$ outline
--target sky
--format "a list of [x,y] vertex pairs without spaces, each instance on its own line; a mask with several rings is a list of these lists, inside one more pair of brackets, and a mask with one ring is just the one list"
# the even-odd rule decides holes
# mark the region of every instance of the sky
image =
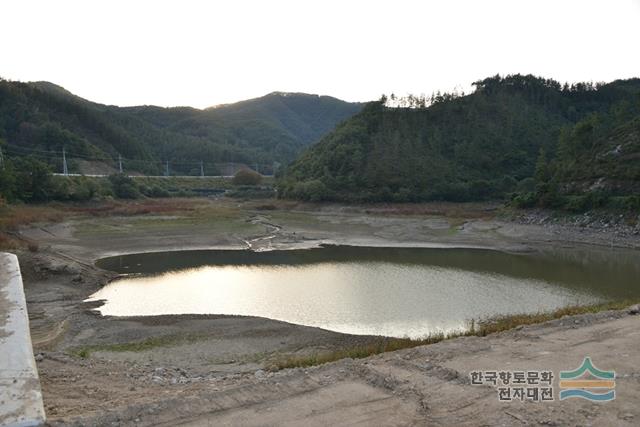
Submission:
[[430,94],[438,90],[470,90],[472,82],[496,74],[523,73],[553,78],[560,81],[611,81],[619,78],[640,77],[640,0],[392,0],[179,0],[171,1],[157,0],[1,0],[0,5],[0,78],[24,81],[48,80],[92,101],[122,106],[145,105],[206,107],[261,96],[273,91],[302,92],[329,95],[350,101],[365,101],[379,98],[381,94]]

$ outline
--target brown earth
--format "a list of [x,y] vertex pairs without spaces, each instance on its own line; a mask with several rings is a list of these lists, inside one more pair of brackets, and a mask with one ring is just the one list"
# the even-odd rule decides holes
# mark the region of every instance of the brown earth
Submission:
[[[361,245],[479,247],[513,251],[531,251],[553,246],[575,247],[610,246],[640,248],[640,238],[631,234],[613,237],[602,230],[520,223],[501,219],[495,206],[434,204],[363,207],[296,205],[278,202],[239,202],[222,199],[192,202],[160,212],[137,210],[143,214],[77,215],[59,223],[34,225],[21,231],[19,238],[38,243],[39,251],[19,253],[47,414],[51,425],[281,425],[285,424],[468,425],[524,424],[571,425],[631,425],[640,418],[636,404],[639,389],[637,317],[618,312],[584,315],[481,338],[463,338],[354,361],[349,359],[313,368],[270,372],[265,369],[277,358],[335,350],[375,341],[376,337],[352,336],[260,318],[224,316],[163,316],[139,318],[112,318],[97,316],[83,300],[116,275],[94,267],[95,259],[119,253],[200,248],[303,248],[325,243]],[[618,371],[617,400],[603,405],[577,400],[548,403],[499,403],[494,389],[469,385],[468,372],[474,369],[575,369],[586,355],[591,356],[598,367]]]

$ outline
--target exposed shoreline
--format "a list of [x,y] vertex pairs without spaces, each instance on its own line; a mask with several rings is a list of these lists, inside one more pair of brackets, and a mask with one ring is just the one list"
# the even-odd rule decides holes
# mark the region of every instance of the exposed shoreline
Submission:
[[[20,253],[25,276],[25,285],[36,351],[44,353],[39,364],[47,413],[51,421],[64,423],[78,416],[85,420],[107,419],[110,409],[129,400],[144,404],[156,388],[175,380],[176,394],[214,380],[223,389],[239,387],[245,382],[261,381],[266,364],[276,358],[325,352],[373,342],[378,337],[352,336],[266,319],[236,316],[154,316],[142,318],[113,318],[97,316],[83,300],[117,275],[94,267],[94,261],[108,255],[190,249],[246,249],[246,241],[252,241],[253,250],[312,248],[325,244],[400,247],[462,247],[519,252],[537,251],[560,245],[585,248],[607,248],[612,240],[600,232],[576,231],[571,227],[548,229],[543,225],[527,224],[498,219],[478,208],[463,219],[459,214],[391,214],[366,208],[367,212],[349,207],[332,206],[317,210],[307,207],[292,210],[283,205],[269,211],[257,210],[250,202],[235,208],[224,201],[223,209],[234,209],[232,216],[225,211],[219,222],[211,219],[207,210],[190,217],[178,212],[174,215],[133,217],[81,218],[22,230],[22,236],[41,245],[37,253]],[[616,238],[615,251],[640,247],[640,238],[632,235]],[[70,399],[66,394],[77,395],[73,378],[80,378],[87,390],[95,389],[94,397],[85,396],[87,400]],[[128,382],[135,384],[125,398],[116,396]],[[216,214],[219,202],[208,202],[205,207]],[[171,405],[163,396],[161,410],[171,411]],[[178,372],[165,378],[167,371]]]

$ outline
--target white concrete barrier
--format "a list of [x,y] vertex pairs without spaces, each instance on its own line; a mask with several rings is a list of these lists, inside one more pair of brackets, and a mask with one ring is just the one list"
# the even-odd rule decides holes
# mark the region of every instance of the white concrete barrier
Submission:
[[39,379],[33,353],[27,312],[22,280],[17,257],[8,253],[0,253],[0,426],[17,426],[21,427],[42,425],[45,421],[45,415]]

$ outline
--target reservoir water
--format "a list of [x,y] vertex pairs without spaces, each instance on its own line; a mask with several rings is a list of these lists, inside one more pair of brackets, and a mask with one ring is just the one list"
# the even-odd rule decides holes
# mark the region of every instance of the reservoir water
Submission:
[[96,265],[127,275],[112,282],[91,296],[89,300],[106,300],[99,309],[102,314],[119,316],[174,314],[216,314],[258,316],[346,333],[418,338],[437,331],[447,332],[467,328],[470,320],[506,314],[546,311],[569,305],[594,303],[599,301],[640,297],[640,257],[637,251],[568,249],[522,254],[476,249],[395,248],[331,246],[316,249],[261,252],[234,250],[218,250],[147,253],[103,258]]

